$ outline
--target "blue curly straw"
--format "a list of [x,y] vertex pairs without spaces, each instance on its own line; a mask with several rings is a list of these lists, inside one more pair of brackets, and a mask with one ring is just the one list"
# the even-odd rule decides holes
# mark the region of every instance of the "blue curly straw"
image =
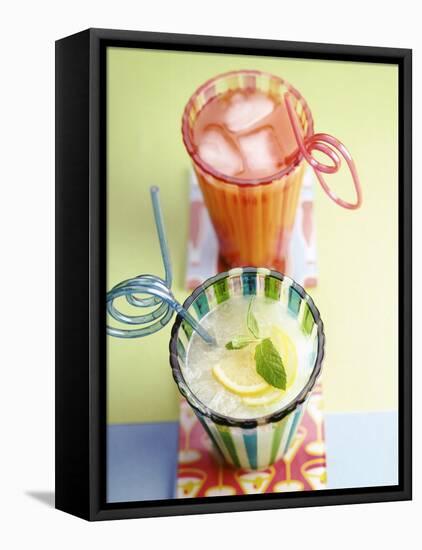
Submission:
[[[174,297],[171,291],[172,273],[170,258],[159,199],[159,188],[153,185],[150,190],[156,228],[157,230],[165,274],[165,279],[149,274],[143,274],[131,279],[123,281],[114,286],[107,294],[107,312],[117,321],[129,325],[149,325],[131,329],[123,329],[107,326],[107,333],[112,336],[123,338],[134,338],[143,337],[155,333],[166,325],[171,319],[175,311],[196,331],[203,340],[209,344],[215,344],[215,340]],[[133,306],[141,308],[159,306],[150,313],[136,316],[123,314],[114,306],[114,300],[122,296],[126,297],[127,302]],[[140,294],[149,296],[142,298],[135,296]]]

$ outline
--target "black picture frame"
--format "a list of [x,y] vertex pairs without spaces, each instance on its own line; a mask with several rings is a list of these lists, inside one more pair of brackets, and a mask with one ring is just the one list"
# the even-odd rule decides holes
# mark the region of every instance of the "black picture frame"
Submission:
[[[412,143],[412,50],[405,49],[235,38],[96,29],[89,29],[56,42],[56,508],[88,520],[99,520],[313,506],[407,500],[412,497],[412,413],[411,388],[412,280],[411,189]],[[105,200],[105,143],[106,133],[105,100],[105,53],[108,46],[301,58],[397,64],[399,87],[399,171],[398,199],[399,219],[399,328],[399,484],[395,486],[326,490],[312,492],[222,497],[110,504],[105,500],[106,458],[106,436],[105,299],[106,293]]]

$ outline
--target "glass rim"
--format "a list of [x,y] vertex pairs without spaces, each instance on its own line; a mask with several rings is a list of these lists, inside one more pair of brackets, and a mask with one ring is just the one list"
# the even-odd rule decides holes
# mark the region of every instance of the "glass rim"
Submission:
[[[181,394],[185,397],[191,407],[200,414],[209,418],[216,424],[247,429],[252,429],[262,425],[277,422],[295,410],[299,405],[303,404],[312,390],[321,371],[324,355],[325,341],[324,326],[319,311],[310,295],[295,281],[289,277],[277,271],[265,268],[268,275],[280,281],[287,279],[291,281],[291,285],[303,300],[305,297],[309,306],[317,326],[317,341],[318,349],[312,371],[306,383],[296,396],[280,409],[266,415],[253,418],[236,418],[215,411],[203,403],[192,391],[185,380],[181,369],[177,347],[178,332],[184,319],[178,314],[172,327],[169,345],[170,361],[173,377]],[[216,282],[233,275],[238,274],[238,267],[234,269],[220,273],[208,279],[194,290],[183,303],[183,308],[188,309],[199,295]],[[261,272],[262,268],[248,267],[242,267],[242,273],[256,273]]]
[[299,148],[292,160],[287,166],[280,171],[265,177],[246,180],[236,177],[227,175],[217,170],[201,159],[190,136],[189,113],[196,99],[202,91],[215,82],[221,79],[237,75],[253,75],[258,76],[262,75],[278,81],[302,104],[308,123],[308,128],[304,139],[306,140],[314,134],[314,126],[312,114],[306,101],[299,91],[288,82],[280,77],[264,71],[243,69],[245,70],[235,70],[223,73],[209,79],[196,89],[188,101],[185,107],[182,117],[182,136],[185,147],[189,155],[194,162],[203,172],[227,183],[239,186],[253,186],[270,184],[281,179],[289,174],[298,167],[300,163],[304,158]]

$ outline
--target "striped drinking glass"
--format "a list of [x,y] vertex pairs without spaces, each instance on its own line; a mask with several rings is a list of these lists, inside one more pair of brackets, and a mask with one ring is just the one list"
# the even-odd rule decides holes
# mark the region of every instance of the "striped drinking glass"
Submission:
[[282,408],[268,415],[254,418],[241,419],[223,415],[212,410],[197,398],[186,383],[182,373],[192,329],[178,315],[172,329],[170,344],[170,362],[174,378],[180,391],[194,411],[206,432],[227,463],[238,468],[259,469],[267,467],[283,457],[293,439],[301,420],[307,400],[321,371],[325,341],[323,325],[319,312],[312,299],[299,284],[281,273],[264,268],[247,268],[233,269],[210,278],[197,288],[184,302],[184,306],[198,321],[221,303],[237,296],[262,296],[284,303],[292,317],[296,319],[302,331],[312,339],[313,351],[307,365],[308,373],[305,384],[295,396]]

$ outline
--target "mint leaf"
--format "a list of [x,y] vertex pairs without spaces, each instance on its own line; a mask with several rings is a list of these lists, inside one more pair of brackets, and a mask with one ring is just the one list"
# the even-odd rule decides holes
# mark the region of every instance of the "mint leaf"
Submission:
[[286,389],[286,384],[287,380],[286,373],[281,357],[270,338],[265,338],[262,342],[258,344],[255,350],[255,355],[256,369],[258,373],[266,382],[274,387],[284,390]]
[[248,329],[253,337],[249,336],[238,336],[234,338],[225,345],[226,349],[231,350],[241,349],[252,343],[255,343],[261,341],[259,334],[259,328],[258,323],[255,317],[252,312],[252,308],[253,298],[252,298],[249,303],[247,314],[247,320],[246,320]]
[[241,349],[245,347],[251,343],[255,342],[256,340],[248,336],[239,336],[234,338],[225,345],[226,349],[230,350],[234,350]]
[[248,308],[247,317],[247,326],[249,330],[254,337],[258,339],[260,336],[258,323],[252,311],[253,297],[250,301]]

